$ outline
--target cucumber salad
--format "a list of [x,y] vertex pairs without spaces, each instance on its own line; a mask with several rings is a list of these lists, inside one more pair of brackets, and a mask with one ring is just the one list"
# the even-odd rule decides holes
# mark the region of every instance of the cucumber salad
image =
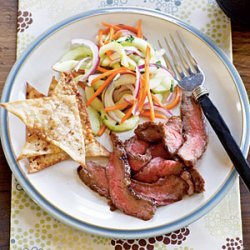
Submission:
[[103,28],[99,30],[96,38],[96,42],[80,38],[71,40],[69,51],[52,67],[55,71],[67,74],[71,74],[83,90],[84,95],[94,135],[101,136],[106,128],[115,132],[121,132],[130,130],[136,127],[141,117],[154,121],[156,119],[168,119],[172,114],[171,110],[179,104],[180,100],[181,91],[167,67],[163,57],[165,52],[164,49],[156,50],[145,37],[142,31],[142,21],[138,20],[135,27],[123,24],[111,24],[103,22]]

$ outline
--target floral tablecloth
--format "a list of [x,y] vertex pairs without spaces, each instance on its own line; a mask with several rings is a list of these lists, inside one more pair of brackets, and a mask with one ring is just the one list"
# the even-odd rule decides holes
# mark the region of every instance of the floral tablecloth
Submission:
[[[194,223],[186,227],[171,233],[156,237],[146,239],[124,240],[105,238],[81,232],[62,224],[50,216],[34,203],[26,194],[13,177],[12,186],[11,217],[11,226],[10,249],[35,250],[64,249],[99,250],[125,249],[142,250],[146,249],[151,250],[163,250],[167,249],[182,250],[208,250],[225,249],[229,250],[238,249],[243,249],[242,237],[241,216],[239,193],[239,183],[237,181],[232,189],[219,205],[201,219]],[[214,0],[101,0],[76,0],[72,1],[68,0],[19,0],[17,46],[17,58],[28,45],[28,44],[49,27],[67,17],[88,10],[116,6],[139,6],[158,10],[175,16],[199,29],[206,34],[216,43],[221,47],[230,58],[232,57],[231,38],[231,27],[230,22],[217,5]]]

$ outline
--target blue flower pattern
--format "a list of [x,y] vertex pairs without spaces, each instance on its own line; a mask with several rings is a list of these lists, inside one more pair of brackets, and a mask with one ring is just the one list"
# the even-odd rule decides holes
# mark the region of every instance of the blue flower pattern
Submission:
[[[159,11],[162,11],[167,13],[172,14],[176,13],[184,0],[142,0],[141,2],[142,4],[138,3],[141,1],[137,1],[137,5],[140,6],[146,5],[146,4],[150,4],[150,7],[155,9]],[[134,3],[134,1],[130,0],[101,0],[100,3],[99,8],[108,7],[120,6],[127,5],[133,5]]]

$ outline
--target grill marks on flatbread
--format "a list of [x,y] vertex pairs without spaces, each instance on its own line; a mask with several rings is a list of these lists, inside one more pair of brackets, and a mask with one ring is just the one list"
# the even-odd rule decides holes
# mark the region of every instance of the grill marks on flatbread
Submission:
[[44,97],[42,98],[32,99],[1,104],[1,106],[17,116],[22,120],[29,129],[31,129],[47,141],[57,146],[67,153],[71,158],[82,165],[85,165],[85,155],[84,138],[82,132],[82,127],[78,109],[76,98],[74,95],[59,95],[61,96]]

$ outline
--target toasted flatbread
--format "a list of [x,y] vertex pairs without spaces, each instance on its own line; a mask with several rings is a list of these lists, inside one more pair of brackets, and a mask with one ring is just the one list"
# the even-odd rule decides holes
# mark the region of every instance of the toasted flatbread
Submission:
[[56,146],[45,140],[35,132],[31,131],[31,132],[28,137],[27,136],[26,142],[20,154],[17,159],[18,160],[20,160],[26,158],[42,155],[57,153],[62,152],[62,150]]
[[109,151],[100,144],[95,138],[92,131],[86,106],[84,101],[78,89],[77,84],[69,74],[69,76],[63,75],[62,75],[55,88],[54,87],[53,95],[75,95],[77,100],[80,117],[82,125],[85,144],[86,157],[91,157],[102,156],[107,157],[110,155]]
[[48,96],[51,96],[53,94],[54,90],[58,83],[58,82],[55,77],[56,76],[53,76],[50,84],[48,92]]
[[[33,131],[27,128],[26,135],[26,142],[20,154],[17,159],[18,160],[24,159],[25,158],[34,157],[40,155],[50,154],[62,152],[62,150],[54,145],[46,141]],[[40,98],[45,96],[41,93],[31,85],[27,82],[26,93],[26,99]],[[53,78],[52,81],[53,83]]]
[[82,126],[78,109],[78,104],[74,95],[57,95],[59,96],[46,97],[34,99],[24,100],[1,104],[0,105],[20,118],[28,128],[34,131],[47,141],[57,146],[67,153],[71,158],[82,165],[85,165],[85,153],[84,138],[82,132]]
[[44,94],[40,92],[27,82],[26,85],[26,99],[31,99],[45,97],[45,95]]
[[69,158],[69,156],[63,151],[62,151],[58,153],[42,155],[28,158],[29,162],[28,171],[28,173],[34,173],[49,167],[56,164],[56,163],[60,162]]

